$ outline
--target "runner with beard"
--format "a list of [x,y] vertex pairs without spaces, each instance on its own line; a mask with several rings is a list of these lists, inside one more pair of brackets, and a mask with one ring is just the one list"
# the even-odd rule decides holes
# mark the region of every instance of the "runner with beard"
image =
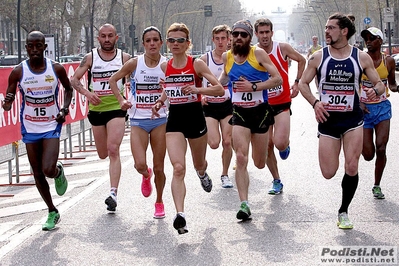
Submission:
[[[328,18],[325,28],[325,37],[327,46],[312,55],[299,83],[301,93],[314,109],[316,119],[318,123],[319,151],[319,163],[323,177],[330,180],[338,171],[341,147],[344,151],[345,167],[345,173],[341,183],[342,191],[342,197],[341,206],[338,211],[338,220],[337,224],[340,229],[352,229],[353,225],[348,216],[348,208],[355,194],[359,180],[358,171],[358,164],[363,144],[363,113],[360,107],[359,97],[362,72],[366,74],[374,88],[364,88],[366,98],[372,100],[385,92],[385,87],[380,78],[369,55],[348,43],[348,41],[356,32],[355,26],[350,16],[339,13],[335,13]],[[309,84],[316,76],[318,83],[319,99],[312,95]]]
[[230,121],[233,127],[232,132],[233,145],[236,155],[236,172],[235,176],[239,197],[241,202],[239,211],[236,216],[238,220],[247,220],[251,218],[250,205],[248,201],[249,176],[247,168],[249,155],[250,143],[252,147],[252,156],[255,166],[260,169],[264,168],[266,164],[267,153],[268,133],[269,126],[274,125],[274,120],[271,107],[268,102],[268,89],[282,85],[282,80],[278,71],[265,51],[257,46],[251,46],[251,41],[253,34],[253,28],[250,22],[246,20],[240,20],[233,25],[232,32],[232,49],[223,54],[223,58],[224,70],[220,77],[220,82],[225,85],[230,79],[229,89],[232,96],[233,110],[233,115]]

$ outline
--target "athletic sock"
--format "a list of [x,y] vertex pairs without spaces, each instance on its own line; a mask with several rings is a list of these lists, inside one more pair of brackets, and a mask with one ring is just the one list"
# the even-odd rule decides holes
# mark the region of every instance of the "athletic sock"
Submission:
[[345,173],[344,177],[343,177],[341,185],[342,189],[342,201],[341,206],[339,210],[339,213],[345,212],[348,213],[348,208],[353,198],[357,188],[359,179],[358,173],[354,176],[349,176],[349,175]]

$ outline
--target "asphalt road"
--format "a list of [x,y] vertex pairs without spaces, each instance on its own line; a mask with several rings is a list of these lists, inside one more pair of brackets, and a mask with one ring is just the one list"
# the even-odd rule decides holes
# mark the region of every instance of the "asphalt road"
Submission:
[[[320,249],[333,246],[337,247],[397,246],[399,237],[399,185],[395,161],[398,156],[398,136],[399,124],[397,107],[399,103],[399,96],[392,92],[393,117],[391,121],[391,135],[387,150],[388,161],[381,185],[386,196],[386,200],[375,200],[372,195],[374,162],[365,162],[361,157],[359,174],[360,178],[358,189],[349,211],[355,229],[344,231],[336,227],[337,212],[341,199],[341,182],[343,174],[343,159],[335,177],[326,181],[321,175],[317,158],[318,140],[316,136],[317,126],[311,106],[300,95],[292,101],[291,154],[286,161],[278,160],[284,191],[281,195],[272,196],[267,194],[272,178],[267,169],[257,169],[249,162],[250,185],[249,196],[253,220],[248,222],[239,222],[235,217],[240,204],[236,188],[224,189],[220,187],[221,151],[208,149],[208,173],[213,178],[214,186],[211,193],[204,192],[196,175],[188,151],[186,180],[187,192],[185,208],[189,233],[180,236],[173,227],[175,211],[170,188],[172,169],[168,157],[166,161],[167,182],[164,195],[166,218],[159,220],[153,219],[155,192],[148,198],[142,197],[140,189],[141,177],[134,169],[129,143],[129,128],[121,146],[122,176],[119,190],[117,213],[108,215],[104,201],[108,194],[108,160],[99,160],[92,146],[87,152],[75,152],[74,159],[66,160],[65,172],[69,181],[69,189],[63,197],[57,196],[51,182],[54,200],[61,214],[61,220],[56,230],[49,232],[41,231],[41,224],[45,221],[47,214],[45,206],[32,182],[32,176],[26,175],[21,180],[26,186],[0,186],[0,194],[10,194],[14,197],[0,197],[0,265],[321,265]],[[0,183],[4,184],[8,182],[6,165],[0,165]],[[21,161],[21,172],[29,173],[28,161],[23,157]],[[231,167],[229,173],[234,182],[234,172]],[[151,163],[151,153],[149,149],[148,158]]]

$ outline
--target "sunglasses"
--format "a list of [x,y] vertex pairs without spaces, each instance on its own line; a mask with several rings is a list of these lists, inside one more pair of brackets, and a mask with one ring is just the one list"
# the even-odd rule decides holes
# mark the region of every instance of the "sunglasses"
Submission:
[[184,42],[189,40],[185,38],[184,38],[167,38],[167,40],[169,43],[173,43],[177,42],[180,43],[184,43]]
[[242,31],[233,31],[232,34],[233,37],[236,38],[237,38],[240,34],[242,38],[246,38],[250,35],[246,32]]
[[370,35],[363,40],[368,41],[373,41],[379,38],[379,37],[374,35]]

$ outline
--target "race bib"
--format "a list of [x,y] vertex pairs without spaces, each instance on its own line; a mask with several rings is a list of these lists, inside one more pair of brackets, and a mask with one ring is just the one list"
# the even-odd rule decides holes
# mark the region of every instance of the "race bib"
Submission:
[[181,90],[182,87],[188,85],[195,85],[195,78],[193,74],[175,74],[177,75],[172,75],[165,78],[165,80],[164,89],[167,96],[171,105],[176,104],[182,104],[196,102],[198,101],[198,96],[199,95],[195,94],[184,95],[182,91]]
[[325,110],[329,111],[333,111],[344,112],[351,111],[353,110],[355,94],[355,85],[350,83],[346,84],[341,84],[323,83],[320,97],[320,101],[329,105],[324,105]]

